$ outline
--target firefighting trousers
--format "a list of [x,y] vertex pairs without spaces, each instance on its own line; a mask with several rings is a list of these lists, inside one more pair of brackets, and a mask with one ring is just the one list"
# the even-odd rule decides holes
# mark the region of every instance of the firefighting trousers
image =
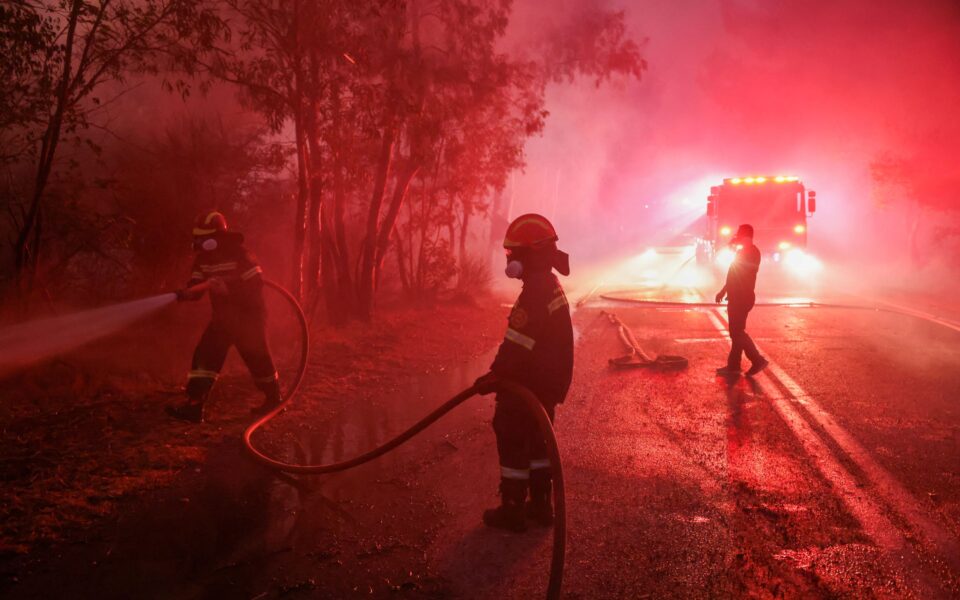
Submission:
[[[496,406],[493,421],[493,428],[495,432],[502,479],[529,480],[531,470],[536,471],[549,470],[551,466],[548,456],[546,441],[539,428],[536,418],[530,414],[525,404],[518,398],[500,392],[497,396]],[[555,404],[545,404],[544,407],[551,421],[555,418]]]
[[257,319],[251,319],[242,323],[228,323],[212,321],[202,335],[194,353],[191,370],[188,375],[187,394],[191,400],[201,402],[205,400],[219,375],[231,346],[235,346],[251,374],[257,387],[270,399],[278,399],[280,394],[278,376],[267,342],[264,321]]
[[744,353],[753,364],[761,358],[758,350],[752,339],[746,332],[746,322],[750,311],[754,305],[754,301],[748,301],[728,302],[728,314],[729,332],[731,340],[731,348],[728,358],[727,366],[732,369],[739,369],[741,365],[741,358]]

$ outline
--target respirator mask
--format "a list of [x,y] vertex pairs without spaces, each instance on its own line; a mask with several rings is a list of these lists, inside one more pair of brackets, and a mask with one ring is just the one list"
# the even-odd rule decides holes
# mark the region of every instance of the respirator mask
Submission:
[[201,251],[199,250],[210,252],[216,250],[219,246],[219,242],[214,237],[210,237],[206,238],[199,238],[194,240],[193,245],[195,251]]
[[570,272],[569,255],[557,249],[555,245],[542,248],[529,250],[525,250],[522,254],[516,251],[508,251],[505,273],[508,278],[521,279],[526,271],[547,271],[554,269],[562,275],[568,276]]
[[508,278],[519,279],[523,276],[523,263],[519,260],[508,255],[507,258],[507,264],[505,269],[505,273]]

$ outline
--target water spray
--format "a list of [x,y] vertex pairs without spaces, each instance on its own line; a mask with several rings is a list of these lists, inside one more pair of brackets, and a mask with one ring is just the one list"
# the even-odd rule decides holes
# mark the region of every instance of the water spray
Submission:
[[[117,332],[152,313],[180,299],[194,297],[209,290],[213,284],[207,281],[177,293],[169,293],[134,301],[80,312],[64,316],[37,320],[12,326],[0,331],[0,374],[70,350]],[[264,286],[279,294],[296,314],[300,331],[301,353],[294,375],[287,382],[282,403],[250,425],[243,433],[244,448],[253,459],[272,470],[296,474],[315,475],[339,472],[367,463],[399,447],[458,406],[478,394],[475,387],[470,387],[446,402],[397,436],[374,448],[349,460],[324,465],[290,464],[270,457],[256,448],[252,439],[256,431],[289,407],[298,390],[306,372],[309,349],[309,333],[308,322],[300,304],[284,287],[265,279]],[[566,517],[563,474],[560,452],[550,419],[535,395],[525,387],[504,380],[499,387],[522,404],[533,414],[546,441],[550,462],[554,465],[553,486],[555,514],[553,549],[547,599],[559,598],[562,584],[566,537]]]
[[48,358],[58,355],[119,331],[145,317],[176,301],[178,296],[174,293],[168,293],[120,304],[82,311],[67,315],[35,320],[10,326],[0,331],[0,374],[9,373]]

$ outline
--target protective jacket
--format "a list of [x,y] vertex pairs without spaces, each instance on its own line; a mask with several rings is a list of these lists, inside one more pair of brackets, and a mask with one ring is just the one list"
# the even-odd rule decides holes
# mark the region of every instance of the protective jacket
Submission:
[[222,234],[218,249],[197,253],[188,287],[219,277],[228,288],[225,294],[210,290],[212,317],[195,350],[188,379],[187,394],[193,402],[203,403],[211,390],[222,369],[230,347],[235,346],[252,374],[255,383],[266,395],[270,402],[279,402],[280,393],[278,375],[268,345],[266,333],[266,313],[263,291],[262,269],[242,244],[243,237],[238,234]]
[[263,296],[262,270],[255,259],[245,248],[242,243],[242,237],[238,234],[227,234],[222,245],[212,252],[199,252],[194,262],[188,288],[213,278],[221,278],[227,286],[228,294],[210,293],[214,321],[233,320],[264,320],[266,311]]
[[725,289],[730,303],[746,303],[752,305],[755,300],[755,286],[761,259],[761,254],[758,248],[751,243],[738,250],[735,257],[728,270]]
[[540,273],[533,273],[525,277],[522,291],[509,316],[506,334],[491,368],[492,372],[501,378],[514,381],[530,389],[545,405],[550,406],[563,402],[571,384],[573,368],[573,334],[569,308],[565,294],[556,276],[550,270]]

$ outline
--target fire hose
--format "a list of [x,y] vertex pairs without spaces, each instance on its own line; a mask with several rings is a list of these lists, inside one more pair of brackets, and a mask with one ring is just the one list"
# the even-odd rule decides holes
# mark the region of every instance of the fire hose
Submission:
[[[292,464],[271,457],[256,448],[252,440],[254,433],[289,407],[302,382],[306,372],[309,349],[309,330],[306,317],[298,301],[285,288],[274,282],[265,280],[265,285],[279,294],[294,310],[300,327],[301,353],[296,372],[288,384],[281,404],[249,425],[243,433],[243,444],[249,455],[260,464],[276,471],[294,474],[313,475],[328,474],[347,470],[369,462],[395,449],[411,439],[458,406],[477,394],[477,389],[473,386],[464,390],[444,403],[401,433],[389,440],[359,455],[344,461],[326,464]],[[548,600],[558,599],[561,591],[564,567],[566,539],[566,513],[563,475],[560,451],[550,418],[535,395],[525,387],[513,382],[501,381],[498,385],[500,390],[506,392],[507,398],[501,401],[520,401],[534,417],[545,440],[553,471],[553,494],[555,514],[551,568],[546,596]]]
[[[916,310],[891,306],[830,303],[811,301],[801,302],[761,302],[753,304],[755,308],[812,308],[867,311],[881,312],[911,317],[939,325],[960,333],[960,323]],[[648,300],[620,296],[612,294],[601,294],[600,298],[610,301],[627,303],[650,308],[720,308],[723,304],[704,302],[691,302]]]

